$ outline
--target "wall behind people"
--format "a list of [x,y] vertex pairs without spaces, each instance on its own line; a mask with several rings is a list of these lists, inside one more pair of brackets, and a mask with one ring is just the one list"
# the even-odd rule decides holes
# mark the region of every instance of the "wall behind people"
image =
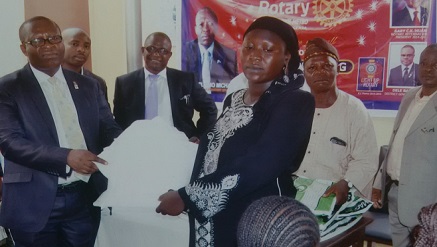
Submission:
[[[24,0],[24,20],[36,16],[45,16],[55,21],[59,26],[61,30],[70,27],[78,27],[84,30],[88,33],[90,33],[89,22],[89,16],[88,1],[66,0],[61,1],[45,0],[32,1],[30,0]],[[91,69],[91,63],[92,59],[88,59],[87,63],[83,66],[87,68],[87,69]]]
[[1,35],[0,56],[0,77],[14,70],[21,68],[25,64],[26,60],[25,56],[22,55],[19,47],[20,43],[17,30],[21,24],[24,20],[24,4],[23,0],[16,0],[12,1],[2,1],[0,9],[0,31]]
[[[112,103],[113,99],[115,78],[128,72],[128,42],[126,29],[131,25],[126,13],[133,14],[125,0],[112,0],[110,4],[105,0],[80,1],[72,0],[41,0],[36,1],[30,0],[15,0],[2,3],[0,10],[0,33],[2,33],[2,46],[0,46],[0,75],[22,67],[26,61],[24,57],[17,48],[19,44],[17,29],[24,20],[24,5],[31,4],[32,8],[26,7],[26,17],[31,11],[35,11],[34,15],[46,15],[52,18],[64,29],[69,21],[79,21],[81,13],[88,14],[86,18],[90,21],[87,26],[80,27],[90,32],[92,43],[92,71],[105,79],[108,86],[109,103]],[[167,66],[180,69],[180,26],[180,1],[170,0],[155,1],[141,0],[129,0],[132,1],[141,2],[141,23],[137,24],[142,33],[139,37],[138,54],[140,54],[140,50],[144,36],[158,30],[167,33],[174,42],[173,54]],[[383,113],[373,118],[378,145],[388,144],[393,125],[395,113]],[[129,48],[134,52],[133,44],[129,42]],[[74,5],[67,10],[65,6]],[[80,7],[84,3],[89,5]],[[56,12],[56,16],[51,15]]]
[[[121,75],[127,73],[126,22],[126,1],[122,0],[112,0],[109,2],[106,0],[91,0],[87,1],[89,5],[90,28],[90,32],[92,43],[92,58],[93,64],[92,71],[103,78],[107,82],[108,90],[108,100],[112,106],[114,92],[115,80],[116,77]],[[154,1],[151,1],[152,6]]]

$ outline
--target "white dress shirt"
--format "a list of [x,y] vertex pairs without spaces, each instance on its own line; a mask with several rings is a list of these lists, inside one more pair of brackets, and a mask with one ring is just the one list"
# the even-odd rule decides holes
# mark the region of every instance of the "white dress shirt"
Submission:
[[[38,70],[31,65],[30,64],[31,69],[37,80],[42,90],[51,113],[54,121],[59,142],[60,147],[70,148],[64,129],[63,122],[58,110],[58,106],[57,102],[55,102],[53,94],[53,86],[48,80],[50,76]],[[69,101],[77,115],[77,111],[65,78],[60,66],[58,70],[55,74],[54,77],[61,81],[61,88],[67,96],[66,100]],[[59,177],[58,182],[60,184],[65,184],[80,180],[81,179],[87,182],[88,181],[87,176],[83,177],[84,176],[73,171],[72,176],[67,177],[66,179]],[[69,172],[71,168],[66,164],[66,171]],[[85,140],[82,134],[83,144],[86,148]]]

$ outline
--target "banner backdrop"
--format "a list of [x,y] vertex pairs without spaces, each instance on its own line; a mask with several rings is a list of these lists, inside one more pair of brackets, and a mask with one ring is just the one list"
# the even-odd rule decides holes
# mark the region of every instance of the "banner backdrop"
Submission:
[[[266,1],[244,0],[182,0],[182,44],[195,43],[197,38],[195,30],[195,19],[197,11],[203,7],[210,7],[218,17],[218,27],[215,33],[215,44],[234,50],[239,57],[238,50],[242,42],[244,32],[247,28],[256,18],[267,15],[276,17],[290,24],[298,34],[301,57],[305,49],[306,42],[312,38],[321,37],[329,41],[339,50],[340,58],[339,69],[340,73],[337,79],[338,88],[357,97],[363,101],[368,109],[385,109],[396,110],[403,95],[412,87],[417,76],[415,68],[419,61],[420,53],[428,44],[436,42],[436,0],[295,0],[291,1],[272,0]],[[400,67],[402,59],[414,60],[407,76],[412,82],[409,86],[399,82],[387,84],[390,76],[403,78],[403,74],[398,76],[396,67]],[[199,52],[195,53],[182,45],[182,68],[187,71],[187,57],[192,58],[199,55],[197,62],[200,71],[201,58]],[[211,83],[211,94],[225,92],[229,80],[213,79]],[[408,12],[407,2],[417,2],[421,5],[419,13]],[[217,59],[212,61],[224,66],[225,60]],[[216,101],[221,101],[223,97],[214,97]],[[242,72],[239,63],[238,72]]]

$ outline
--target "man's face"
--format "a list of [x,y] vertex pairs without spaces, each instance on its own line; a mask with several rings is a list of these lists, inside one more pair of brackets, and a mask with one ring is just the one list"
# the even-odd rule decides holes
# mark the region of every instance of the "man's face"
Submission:
[[423,87],[430,88],[437,88],[437,49],[433,49],[427,48],[421,53],[419,67],[419,79],[422,84]]
[[88,58],[90,54],[91,45],[91,41],[87,34],[81,32],[77,32],[76,34],[69,36],[64,36],[65,53],[64,58],[64,62],[74,67],[80,68],[84,65]]
[[209,12],[205,10],[202,10],[197,13],[195,21],[196,23],[195,30],[198,40],[198,42],[202,45],[206,47],[210,46],[214,40],[215,32],[217,28],[217,24],[212,17]]
[[325,55],[319,55],[309,58],[304,64],[304,76],[310,89],[312,93],[318,93],[327,92],[335,89],[336,85],[336,78],[338,74],[337,66],[337,62],[332,57]]
[[419,8],[422,3],[423,0],[407,0],[405,1],[408,6],[408,7],[416,9]]
[[149,37],[145,40],[144,47],[142,47],[143,56],[145,64],[146,69],[151,72],[157,74],[162,71],[166,67],[169,60],[172,54],[171,50],[172,44],[171,46],[171,41],[164,36],[156,34]]
[[27,24],[24,28],[25,34],[23,42],[20,46],[21,50],[26,57],[27,55],[29,63],[37,69],[42,71],[52,76],[58,69],[63,60],[64,54],[64,45],[61,38],[60,43],[53,44],[46,40],[42,41],[41,45],[33,45],[27,42],[35,41],[35,39],[50,39],[60,41],[56,38],[61,36],[60,30],[51,22],[47,20],[37,20]]
[[412,64],[414,59],[415,54],[413,49],[409,47],[405,47],[401,49],[401,62],[404,66],[408,66]]

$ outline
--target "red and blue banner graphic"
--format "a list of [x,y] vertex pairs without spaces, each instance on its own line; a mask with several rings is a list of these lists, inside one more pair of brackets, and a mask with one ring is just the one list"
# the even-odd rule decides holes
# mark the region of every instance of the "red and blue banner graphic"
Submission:
[[[206,81],[211,94],[225,92],[229,77],[233,72],[231,66],[225,67],[234,60],[229,57],[233,55],[229,50],[233,50],[238,58],[244,32],[251,23],[259,17],[268,15],[278,18],[290,24],[296,31],[299,39],[300,55],[303,55],[307,41],[319,36],[329,41],[338,49],[340,56],[337,84],[340,89],[361,99],[368,109],[382,109],[397,110],[402,96],[412,87],[419,85],[417,70],[420,54],[427,45],[436,42],[436,0],[295,0],[291,1],[271,0],[256,1],[252,0],[182,0],[182,44],[195,43],[201,44],[206,38],[198,38],[196,34],[196,13],[202,8],[209,7],[218,18],[213,47],[223,47],[222,57],[212,59],[212,63],[218,64],[220,68],[229,73],[221,78],[213,78],[213,65],[210,65],[211,77],[206,80],[202,79],[201,64],[207,55],[201,55],[201,51],[196,53],[183,46],[182,53],[182,70],[194,71],[186,66],[194,56],[198,56],[197,62],[199,82]],[[238,63],[236,73],[240,73],[241,69]],[[213,98],[219,102],[223,96]]]

